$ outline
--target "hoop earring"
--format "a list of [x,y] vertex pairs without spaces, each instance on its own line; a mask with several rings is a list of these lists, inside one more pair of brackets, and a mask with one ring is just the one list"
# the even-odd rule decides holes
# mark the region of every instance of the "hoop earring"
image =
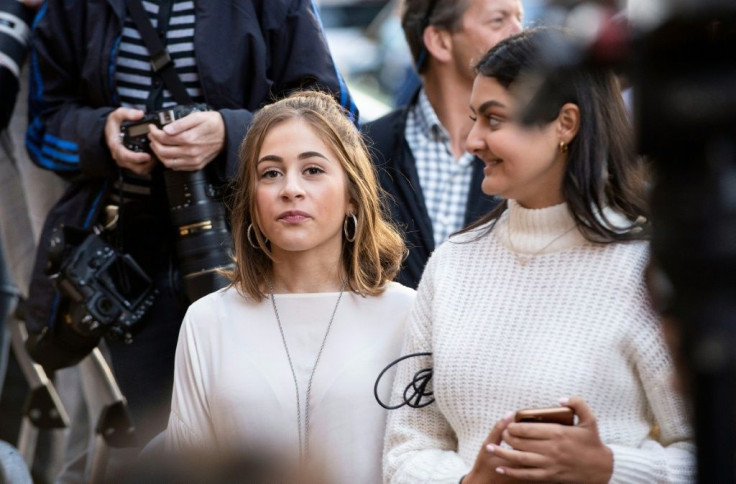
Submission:
[[564,154],[568,152],[568,146],[564,141],[560,141],[559,146],[559,152]]
[[[253,243],[252,239],[252,235],[251,235],[254,230],[253,225],[254,224],[250,223],[247,229],[246,237],[249,243],[254,249],[261,250],[261,249],[256,237],[256,243]],[[268,243],[268,239],[264,237],[264,243]]]
[[[343,227],[345,238],[350,243],[354,242],[357,234],[358,225],[358,221],[356,216],[354,213],[350,213],[345,217]],[[353,234],[351,239],[348,228],[348,221],[351,217],[354,225],[354,229]]]

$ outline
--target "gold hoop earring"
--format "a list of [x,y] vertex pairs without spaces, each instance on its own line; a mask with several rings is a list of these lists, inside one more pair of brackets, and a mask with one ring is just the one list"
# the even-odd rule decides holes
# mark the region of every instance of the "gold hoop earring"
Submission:
[[560,141],[559,144],[559,152],[564,154],[568,152],[568,146],[564,141]]
[[[345,238],[350,243],[354,242],[357,234],[358,226],[358,221],[356,216],[354,213],[350,213],[345,217],[343,227]],[[354,230],[353,233],[352,238],[349,236],[348,223],[349,218],[352,218],[354,226]]]
[[[248,226],[247,230],[246,237],[249,243],[254,249],[261,250],[261,246],[257,243],[258,241],[256,237],[256,243],[253,243],[252,239],[252,235],[251,235],[254,230],[253,224],[252,223]],[[268,239],[264,237],[264,243],[268,243]]]

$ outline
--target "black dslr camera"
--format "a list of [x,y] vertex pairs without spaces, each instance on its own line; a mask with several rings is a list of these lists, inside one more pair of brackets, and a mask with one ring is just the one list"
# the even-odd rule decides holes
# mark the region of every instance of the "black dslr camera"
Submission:
[[[231,252],[231,239],[226,220],[226,213],[220,188],[210,181],[204,170],[190,171],[164,170],[164,180],[171,219],[176,229],[176,250],[182,274],[184,291],[190,303],[205,295],[226,286],[229,282],[218,269],[232,267]],[[160,128],[191,113],[211,110],[205,103],[192,105],[178,106],[149,113],[139,120],[124,122],[121,127],[124,146],[132,151],[152,153],[148,136],[148,124],[154,124]]]
[[62,226],[52,234],[46,271],[56,288],[71,301],[65,323],[71,326],[79,335],[90,338],[98,338],[104,334],[128,342],[132,340],[130,328],[139,321],[153,303],[156,292],[150,279],[131,257],[116,250],[95,233],[70,227]]
[[153,154],[150,148],[150,141],[147,136],[148,132],[148,125],[153,124],[161,128],[174,121],[182,118],[194,112],[202,112],[211,110],[209,106],[205,104],[194,104],[185,106],[178,106],[149,113],[139,120],[123,122],[121,126],[121,133],[123,140],[123,144],[127,149],[137,152],[145,152]]

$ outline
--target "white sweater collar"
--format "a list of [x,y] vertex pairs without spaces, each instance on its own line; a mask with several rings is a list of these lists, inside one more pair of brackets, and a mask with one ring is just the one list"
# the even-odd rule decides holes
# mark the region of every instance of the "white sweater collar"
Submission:
[[576,228],[575,222],[570,214],[566,203],[540,209],[527,209],[523,207],[514,200],[508,200],[508,208],[502,216],[496,228],[498,237],[503,245],[513,252],[529,255],[537,255],[556,252],[580,245],[586,244],[586,240]]

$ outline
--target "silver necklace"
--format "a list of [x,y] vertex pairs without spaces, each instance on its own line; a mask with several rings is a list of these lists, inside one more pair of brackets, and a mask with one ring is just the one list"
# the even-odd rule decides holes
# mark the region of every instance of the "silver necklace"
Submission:
[[347,283],[347,279],[343,281],[336,303],[331,316],[308,381],[308,385],[306,393],[304,424],[304,438],[302,438],[302,429],[301,408],[298,383],[293,364],[276,304],[272,282],[269,278],[268,284],[274,312],[276,318],[294,382],[296,393],[296,400],[298,427],[299,451],[299,456],[302,461],[308,453],[309,441],[309,411],[312,383],[313,378],[328,337],[334,318]]
[[548,248],[558,240],[577,227],[574,225],[557,236],[555,237],[541,248],[530,254],[525,254],[523,255],[519,253],[513,244],[511,238],[511,231],[509,226],[507,223],[506,227],[508,244],[511,251],[517,261],[524,267],[528,262]]

